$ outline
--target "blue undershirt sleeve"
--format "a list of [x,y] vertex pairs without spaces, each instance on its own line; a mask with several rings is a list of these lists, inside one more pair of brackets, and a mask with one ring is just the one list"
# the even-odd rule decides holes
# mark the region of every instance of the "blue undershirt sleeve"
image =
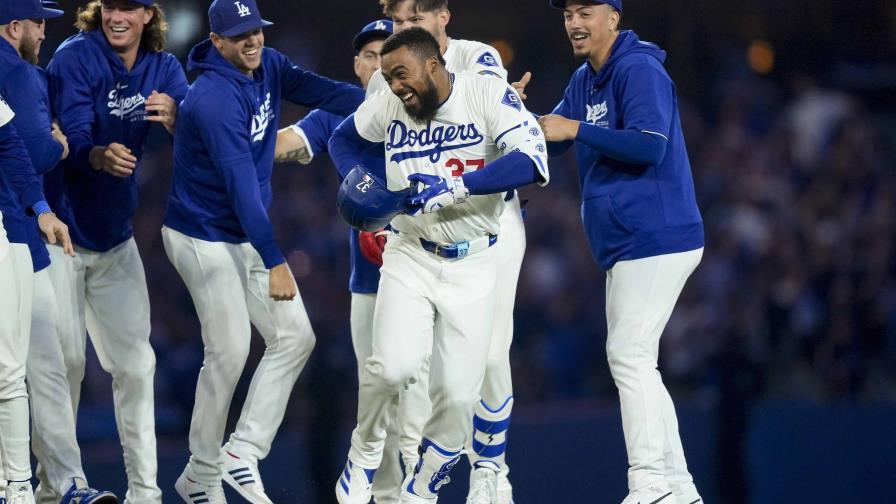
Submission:
[[355,125],[354,114],[352,114],[337,127],[329,141],[328,148],[330,156],[342,179],[356,166],[361,166],[370,171],[365,165],[363,153],[376,144],[369,141],[360,136]]
[[469,189],[471,194],[476,195],[494,194],[509,191],[542,180],[541,174],[532,158],[521,152],[512,152],[493,161],[482,168],[474,172],[465,173],[462,177],[465,186]]

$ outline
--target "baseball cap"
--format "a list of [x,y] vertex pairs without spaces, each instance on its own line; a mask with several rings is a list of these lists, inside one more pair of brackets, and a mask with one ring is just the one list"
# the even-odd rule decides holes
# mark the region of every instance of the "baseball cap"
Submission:
[[388,38],[393,32],[393,22],[390,20],[382,19],[370,23],[363,27],[361,31],[354,37],[353,42],[354,48],[356,52],[360,51],[362,47],[372,40]]
[[37,19],[49,19],[58,17],[64,14],[62,10],[46,8],[40,0],[3,0],[0,4],[0,24],[7,24],[14,20]]
[[[622,0],[581,0],[582,3],[603,4],[607,4],[621,12],[622,10]],[[565,9],[568,0],[550,0],[550,5],[556,8],[561,9]]]
[[208,13],[211,31],[222,36],[232,37],[271,25],[272,23],[261,18],[256,2],[252,0],[214,0],[209,8]]

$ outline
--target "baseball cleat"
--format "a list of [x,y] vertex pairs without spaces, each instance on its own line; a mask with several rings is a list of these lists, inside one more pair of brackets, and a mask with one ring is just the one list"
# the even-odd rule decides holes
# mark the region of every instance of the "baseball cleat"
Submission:
[[89,487],[86,481],[80,478],[72,478],[72,484],[66,493],[62,498],[60,504],[117,504],[118,500],[115,494],[109,491],[102,491]]
[[675,504],[676,500],[672,492],[665,483],[656,483],[651,485],[645,486],[630,492],[628,496],[622,501],[622,504]]
[[498,475],[494,470],[483,467],[479,467],[472,470],[470,476],[469,492],[466,500],[466,504],[497,504],[497,485]]
[[335,488],[337,500],[339,504],[368,504],[372,497],[372,491],[371,487],[376,469],[366,469],[359,466],[348,460],[344,470],[340,476]]
[[189,504],[226,504],[226,500],[223,488],[221,484],[213,485],[204,484],[197,481],[187,475],[187,470],[186,468],[176,481],[175,486],[176,491],[183,501]]
[[690,483],[685,485],[680,489],[675,491],[675,499],[674,504],[702,504],[703,501],[694,484]]
[[225,450],[222,456],[223,476],[223,480],[241,495],[244,499],[253,504],[274,504],[266,494],[256,463],[247,459],[238,457],[237,455]]
[[505,465],[504,469],[498,473],[496,497],[497,495],[497,504],[514,504],[513,495],[513,489],[508,477],[508,471]]
[[5,493],[6,504],[34,504],[34,499],[33,490],[30,481],[8,481]]

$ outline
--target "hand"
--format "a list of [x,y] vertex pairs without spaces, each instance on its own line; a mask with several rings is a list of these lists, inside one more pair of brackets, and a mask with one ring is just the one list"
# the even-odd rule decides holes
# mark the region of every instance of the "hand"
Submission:
[[383,266],[383,259],[382,257],[388,236],[392,234],[391,231],[382,229],[375,232],[359,231],[359,246],[363,256],[370,262],[378,266]]
[[67,225],[58,219],[54,213],[43,213],[38,216],[38,225],[40,229],[46,237],[48,242],[55,245],[58,241],[66,254],[72,257],[76,256],[75,255],[73,247],[68,230]]
[[66,159],[69,153],[69,147],[67,142],[67,138],[64,134],[59,127],[58,123],[54,121],[51,128],[51,133],[54,139],[63,146],[63,151],[60,160]]
[[515,82],[511,83],[511,85],[517,93],[522,100],[526,100],[527,96],[525,93],[525,88],[531,80],[532,73],[527,71],[521,78],[520,80]]
[[110,143],[107,147],[97,146],[93,147],[89,155],[90,163],[94,170],[100,171],[104,171],[114,176],[122,178],[132,175],[136,167],[137,158],[133,156],[130,149],[119,143]]
[[[406,177],[411,183],[411,193],[408,197],[407,202],[415,214],[422,212],[426,214],[434,212],[444,207],[463,203],[470,194],[468,189],[464,185],[462,177],[455,177],[448,179],[435,175],[420,173],[414,173]],[[420,185],[426,185],[425,189],[420,189]]]
[[[162,123],[166,130],[173,136],[177,112],[177,105],[172,97],[164,93],[159,93],[154,89],[145,102],[145,110],[147,111],[146,120],[156,122]],[[150,114],[150,112],[155,112],[155,114]]]
[[269,296],[276,301],[291,301],[297,296],[297,287],[288,264],[284,262],[270,269],[269,282]]
[[549,114],[540,117],[538,121],[543,131],[547,141],[556,142],[575,140],[578,133],[580,121],[571,120],[556,114]]

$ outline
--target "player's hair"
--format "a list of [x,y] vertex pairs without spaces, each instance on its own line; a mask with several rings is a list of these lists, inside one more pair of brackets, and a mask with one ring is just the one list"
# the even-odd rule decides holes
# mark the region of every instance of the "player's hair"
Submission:
[[414,27],[394,34],[387,39],[380,50],[381,57],[402,47],[406,47],[421,59],[426,60],[432,57],[436,57],[440,64],[445,67],[446,63],[441,53],[438,41],[424,28]]
[[[154,14],[150,22],[144,27],[140,44],[141,49],[151,52],[159,52],[165,49],[166,37],[169,28],[162,7],[155,1],[148,9],[153,10]],[[87,32],[102,27],[102,0],[92,0],[86,5],[79,8],[75,25],[79,30]]]
[[[407,0],[413,2],[415,12],[430,12],[444,10],[448,8],[448,0]],[[383,14],[389,17],[392,17],[398,6],[406,0],[379,0],[379,2],[383,7]]]

